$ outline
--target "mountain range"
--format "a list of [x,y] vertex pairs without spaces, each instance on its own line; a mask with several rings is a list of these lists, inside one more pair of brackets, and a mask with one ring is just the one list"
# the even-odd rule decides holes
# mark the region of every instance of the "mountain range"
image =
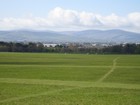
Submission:
[[63,31],[59,32],[55,31],[43,31],[25,30],[14,30],[10,31],[0,31],[0,41],[21,41],[43,42],[116,42],[120,43],[123,42],[139,43],[140,41],[140,33],[128,32],[129,31],[117,30],[104,30],[106,31],[98,30],[93,30],[75,31]]

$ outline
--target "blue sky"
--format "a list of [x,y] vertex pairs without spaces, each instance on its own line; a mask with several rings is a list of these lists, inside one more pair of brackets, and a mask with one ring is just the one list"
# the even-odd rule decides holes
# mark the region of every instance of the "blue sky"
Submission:
[[56,7],[61,7],[67,9],[71,9],[79,11],[84,11],[98,13],[105,15],[112,14],[110,13],[115,13],[119,15],[125,15],[132,12],[140,12],[140,0],[0,0],[0,17],[5,17],[10,16],[17,17],[28,14],[32,14],[36,16],[43,16],[47,15],[48,12],[52,9]]
[[[24,28],[26,27],[34,29],[41,27],[40,29],[47,29],[56,28],[57,30],[62,29],[60,30],[79,29],[89,29],[87,28],[94,29],[96,28],[101,29],[106,29],[117,28],[121,29],[128,30],[132,29],[132,31],[136,31],[140,30],[139,28],[140,16],[140,0],[0,0],[0,23],[4,26],[0,26],[0,30],[7,29],[16,29],[17,27]],[[59,20],[61,23],[61,19],[58,18],[62,18],[65,21],[62,26],[59,24]],[[74,19],[70,22],[69,20],[70,18]],[[18,23],[16,23],[16,20],[18,20]],[[117,22],[121,22],[118,25]],[[35,27],[31,25],[37,25]],[[23,20],[24,24],[21,22]],[[77,21],[77,24],[74,23]],[[61,14],[61,16],[57,15]],[[39,21],[41,22],[43,23],[39,23]],[[27,21],[27,25],[25,24]],[[63,28],[66,27],[66,29]],[[52,20],[50,19],[53,18]],[[86,21],[87,18],[87,23]],[[45,23],[47,24],[42,24]]]

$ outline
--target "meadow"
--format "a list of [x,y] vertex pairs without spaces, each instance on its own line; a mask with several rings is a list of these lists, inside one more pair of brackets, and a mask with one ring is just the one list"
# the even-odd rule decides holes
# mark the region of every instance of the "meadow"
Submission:
[[98,55],[76,54],[59,54],[37,53],[0,53],[0,105],[140,105],[140,55]]

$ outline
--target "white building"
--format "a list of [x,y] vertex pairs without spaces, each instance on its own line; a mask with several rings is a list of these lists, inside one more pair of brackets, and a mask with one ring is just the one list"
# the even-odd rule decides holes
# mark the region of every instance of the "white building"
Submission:
[[54,47],[59,44],[43,44],[45,48],[46,47]]

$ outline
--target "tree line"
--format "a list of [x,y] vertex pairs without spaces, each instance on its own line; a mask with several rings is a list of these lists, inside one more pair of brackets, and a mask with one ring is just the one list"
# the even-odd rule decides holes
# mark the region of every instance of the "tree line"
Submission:
[[140,54],[140,44],[122,44],[110,46],[102,47],[103,48],[93,47],[88,48],[84,47],[75,46],[69,45],[71,46],[61,45],[57,45],[54,47],[50,47],[52,46],[48,47],[45,46],[41,43],[37,43],[31,42],[27,43],[17,42],[2,42],[1,40],[0,45],[0,52],[39,52],[56,53],[74,53],[91,54]]

